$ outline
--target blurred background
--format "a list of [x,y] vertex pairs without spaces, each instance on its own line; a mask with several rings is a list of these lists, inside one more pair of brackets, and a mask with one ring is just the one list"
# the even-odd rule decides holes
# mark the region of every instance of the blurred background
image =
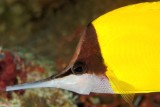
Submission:
[[[0,86],[2,86],[30,81],[38,80],[59,72],[66,66],[70,59],[75,49],[80,37],[80,32],[84,29],[86,25],[99,16],[107,12],[120,7],[130,4],[155,1],[156,0],[0,0],[0,46],[9,60],[10,57],[10,64],[4,66],[2,62],[7,62],[8,60],[4,59],[1,54],[0,61],[0,75],[8,71],[3,69],[12,65],[11,69],[20,66],[19,70],[24,72],[22,73],[15,74],[16,70],[11,70],[14,76],[15,77],[10,77],[10,75],[0,77]],[[32,89],[34,90],[21,91],[12,93],[8,93],[0,92],[0,107],[129,107],[129,105],[123,101],[123,99],[118,95],[114,95],[92,94],[89,96],[78,95],[78,94],[62,90],[54,89]],[[139,103],[139,107],[160,107],[160,96],[157,92],[152,94],[142,95],[136,95],[136,99]],[[18,63],[12,62],[13,59],[17,61]],[[7,80],[3,79],[3,77],[10,78]],[[16,81],[13,83],[8,81],[14,80]]]

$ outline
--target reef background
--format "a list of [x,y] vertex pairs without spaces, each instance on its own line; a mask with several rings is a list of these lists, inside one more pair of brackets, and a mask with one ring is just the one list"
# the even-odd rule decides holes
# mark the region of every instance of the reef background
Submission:
[[[26,50],[36,56],[42,56],[46,58],[45,60],[50,60],[54,62],[54,71],[61,71],[67,64],[69,62],[78,42],[80,36],[80,32],[84,29],[87,24],[99,16],[107,12],[120,7],[130,4],[135,4],[133,3],[156,1],[154,0],[0,0],[0,44],[3,48],[8,50],[12,49],[22,48]],[[85,96],[81,96],[74,94],[74,95],[78,96],[78,100],[73,102],[74,107],[76,105],[80,107],[97,105],[105,107],[114,107],[118,106],[127,107],[127,105],[122,101],[116,100],[120,96],[104,95],[99,96],[97,95]],[[146,103],[141,105],[140,107],[156,107],[160,106],[160,100],[158,94],[152,95],[145,95],[145,101],[156,103],[154,106],[149,104],[145,105]],[[155,95],[157,99],[154,102],[153,98]],[[32,107],[41,107],[37,105]],[[41,106],[44,107],[49,107],[47,106]]]

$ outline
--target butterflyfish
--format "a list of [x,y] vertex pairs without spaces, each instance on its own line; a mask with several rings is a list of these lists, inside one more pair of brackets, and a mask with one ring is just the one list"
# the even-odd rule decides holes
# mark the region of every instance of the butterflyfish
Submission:
[[59,74],[55,76],[52,76],[46,79],[30,83],[28,83],[12,86],[7,86],[6,91],[18,90],[22,89],[33,88],[47,87],[60,88],[72,91],[80,94],[99,93],[121,94],[124,99],[129,102],[132,101],[134,94],[139,93],[143,93],[160,92],[160,34],[160,2],[146,2],[144,3],[134,4],[116,9],[112,11],[106,13],[97,18],[90,23],[88,25],[82,33],[82,35],[75,52],[70,62],[66,68]]

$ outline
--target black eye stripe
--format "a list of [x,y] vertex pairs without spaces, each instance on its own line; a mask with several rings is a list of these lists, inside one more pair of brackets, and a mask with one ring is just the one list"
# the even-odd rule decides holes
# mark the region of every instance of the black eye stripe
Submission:
[[74,74],[82,74],[86,72],[86,64],[80,61],[76,62],[72,67],[71,70],[73,73]]

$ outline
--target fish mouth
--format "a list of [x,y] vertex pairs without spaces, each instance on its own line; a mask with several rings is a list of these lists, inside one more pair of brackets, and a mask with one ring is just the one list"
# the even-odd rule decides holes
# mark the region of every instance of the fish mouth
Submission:
[[[55,76],[52,76],[48,78],[41,80],[33,82],[25,83],[11,86],[7,86],[5,89],[5,91],[12,91],[26,89],[36,88],[49,87],[52,83],[51,84],[52,79],[53,81],[54,79],[57,75],[53,75]],[[49,84],[50,84],[50,85],[46,85]]]
[[64,70],[59,74],[53,75],[47,78],[40,80],[32,82],[25,83],[11,86],[8,86],[1,90],[6,91],[12,91],[26,89],[38,88],[49,87],[56,87],[54,88],[58,87],[55,85],[59,82],[55,81],[66,76],[70,75],[72,72],[70,68],[69,67]]

